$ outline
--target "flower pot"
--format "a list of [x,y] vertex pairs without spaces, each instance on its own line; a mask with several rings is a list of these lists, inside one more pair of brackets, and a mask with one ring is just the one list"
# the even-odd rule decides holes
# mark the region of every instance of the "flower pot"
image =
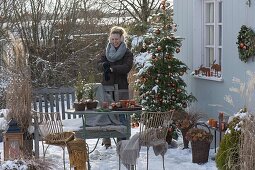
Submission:
[[87,108],[89,110],[91,110],[97,108],[98,102],[96,101],[92,101],[90,102],[86,102]]
[[74,102],[73,108],[74,106],[75,111],[84,111],[86,106],[86,103],[82,102]]
[[120,100],[121,106],[121,107],[126,108],[128,106],[129,100]]

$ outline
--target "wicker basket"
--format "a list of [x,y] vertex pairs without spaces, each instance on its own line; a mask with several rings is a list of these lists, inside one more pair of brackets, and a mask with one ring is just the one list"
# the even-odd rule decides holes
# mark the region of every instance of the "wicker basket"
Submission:
[[191,142],[192,150],[192,162],[194,163],[203,164],[207,162],[208,162],[209,153],[210,147],[210,142],[206,141],[193,141]]
[[63,132],[61,133],[56,133],[48,134],[45,138],[45,142],[46,144],[59,145],[66,145],[66,143],[74,139],[75,135],[74,137],[74,132]]
[[[212,139],[208,140],[210,141],[206,140],[203,141],[199,140],[195,141],[191,141],[192,153],[192,162],[194,163],[203,164],[207,162],[209,162],[208,161],[210,146]],[[205,127],[207,129],[209,134],[211,134],[210,128],[204,123],[198,123],[194,126],[196,127],[198,126]]]

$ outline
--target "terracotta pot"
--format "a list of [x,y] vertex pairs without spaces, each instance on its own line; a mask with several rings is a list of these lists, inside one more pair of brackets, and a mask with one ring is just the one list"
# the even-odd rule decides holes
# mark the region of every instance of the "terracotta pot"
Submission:
[[90,102],[86,102],[87,108],[89,110],[91,110],[97,108],[98,102],[97,101],[94,101]]
[[129,101],[127,100],[120,100],[121,106],[122,107],[124,108],[128,106]]
[[84,111],[86,106],[86,103],[82,102],[74,102],[73,106],[76,112],[77,111]]

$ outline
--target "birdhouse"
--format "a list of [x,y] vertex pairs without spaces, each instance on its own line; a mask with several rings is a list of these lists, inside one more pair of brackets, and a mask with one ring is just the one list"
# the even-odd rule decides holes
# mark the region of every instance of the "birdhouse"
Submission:
[[22,152],[23,146],[23,134],[20,129],[16,121],[12,119],[11,119],[8,124],[8,128],[4,133],[3,131],[4,145],[4,160],[11,160],[18,159],[22,157],[23,157],[23,150]]

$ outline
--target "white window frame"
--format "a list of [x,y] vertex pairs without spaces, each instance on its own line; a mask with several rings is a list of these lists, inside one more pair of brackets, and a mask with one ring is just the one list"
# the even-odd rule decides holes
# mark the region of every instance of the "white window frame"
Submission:
[[[222,69],[223,45],[223,10],[223,0],[194,0],[193,3],[193,19],[194,17],[193,24],[193,70],[194,70],[198,69],[202,64],[203,66],[204,67],[211,67],[213,61],[216,60],[215,64],[220,64]],[[206,4],[210,4],[208,3],[213,3],[213,22],[209,23],[206,23]],[[207,40],[206,33],[206,27],[209,26],[213,26],[213,32],[214,34],[213,39],[213,43],[210,45],[206,44]],[[208,59],[209,58],[207,54],[206,53],[206,49],[208,48],[212,48],[213,50],[213,55],[211,61],[210,63]],[[219,81],[223,80],[221,76]],[[209,79],[209,77],[208,77],[204,79]],[[218,18],[221,17],[220,19]]]
[[[200,63],[207,67],[211,67],[213,61],[216,60],[215,64],[216,63],[221,65],[222,55],[222,25],[223,27],[222,20],[222,0],[204,0],[203,3],[203,7],[202,11],[203,15],[202,14],[203,32],[202,30],[203,35],[201,36],[203,36],[202,63]],[[213,21],[211,22],[207,22],[208,12],[206,9],[208,4],[212,4],[213,6]],[[213,27],[213,36],[210,38],[213,38],[213,43],[211,44],[207,44],[208,40],[206,29],[209,27]],[[210,47],[213,51],[213,55],[211,57],[211,61],[207,53],[207,49],[209,49]],[[219,15],[220,11],[219,7],[220,8],[219,4],[221,3],[221,16]],[[218,28],[221,27],[221,30]],[[221,44],[219,43],[220,41],[221,43]]]

